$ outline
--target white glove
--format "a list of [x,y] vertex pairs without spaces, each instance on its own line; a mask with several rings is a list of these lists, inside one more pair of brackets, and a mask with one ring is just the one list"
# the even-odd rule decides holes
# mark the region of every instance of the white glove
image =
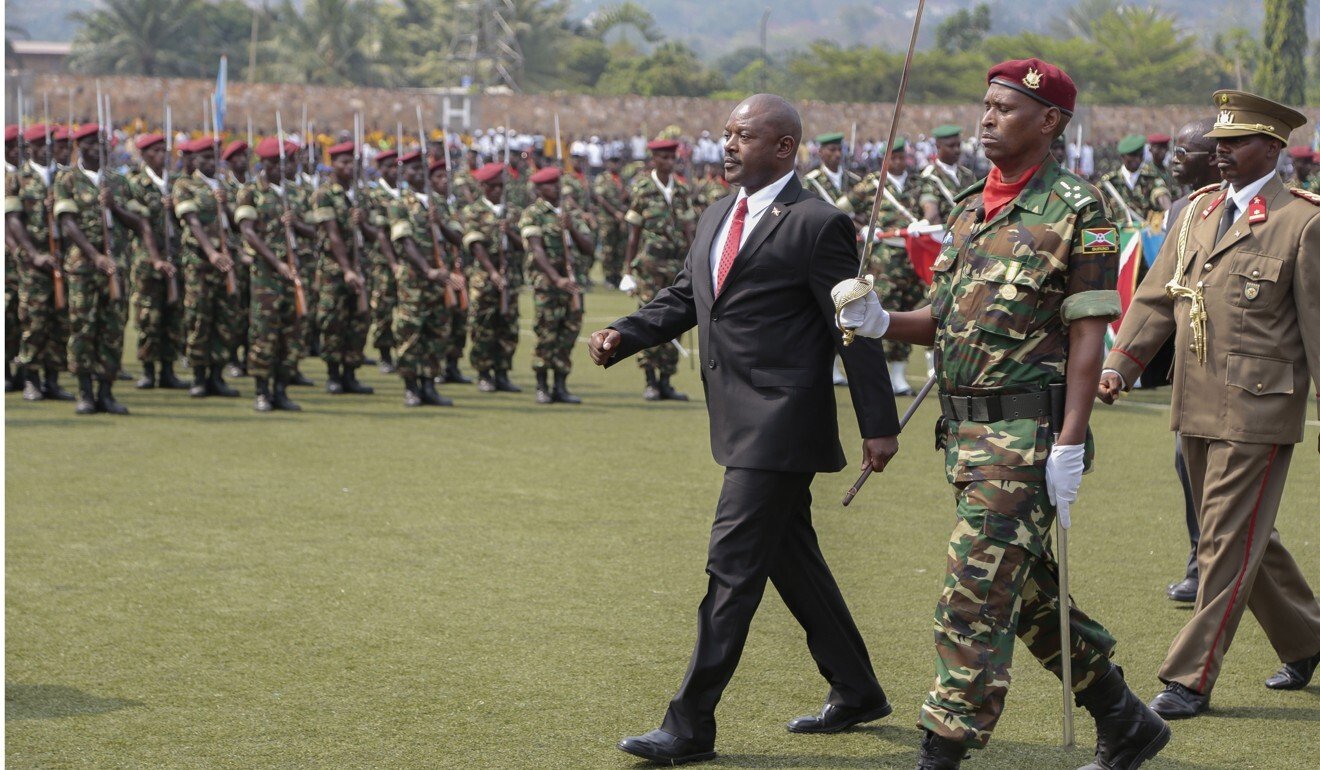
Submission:
[[1084,445],[1065,445],[1055,444],[1052,448],[1046,464],[1046,482],[1050,502],[1055,505],[1060,526],[1067,530],[1070,526],[1070,506],[1076,500],[1084,469]]
[[880,338],[885,334],[890,323],[890,314],[884,310],[877,296],[873,290],[864,296],[845,305],[840,312],[841,329],[853,329],[858,336],[873,338]]
[[625,274],[621,279],[619,285],[619,290],[630,293],[635,291],[637,287],[636,281],[631,274]]

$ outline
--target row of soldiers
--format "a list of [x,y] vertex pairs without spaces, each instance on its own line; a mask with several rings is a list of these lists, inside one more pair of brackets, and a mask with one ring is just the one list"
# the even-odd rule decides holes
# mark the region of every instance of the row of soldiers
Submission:
[[[279,137],[266,137],[253,147],[208,136],[180,143],[176,162],[165,134],[146,134],[134,140],[141,164],[123,176],[105,167],[109,132],[100,126],[6,128],[6,257],[7,364],[7,391],[21,387],[26,400],[75,400],[77,414],[128,413],[112,394],[121,370],[125,324],[131,311],[138,331],[139,388],[186,388],[194,398],[239,396],[224,376],[253,376],[257,411],[298,410],[287,388],[311,383],[298,368],[302,358],[319,355],[327,365],[329,393],[371,394],[358,378],[371,328],[382,368],[403,378],[405,406],[451,404],[434,388],[437,382],[471,382],[458,367],[466,345],[482,392],[521,392],[508,376],[518,341],[518,291],[525,282],[533,288],[537,344],[532,363],[539,403],[578,403],[567,386],[588,276],[599,250],[607,280],[630,288],[643,303],[672,281],[687,251],[698,210],[729,190],[715,170],[690,183],[674,174],[677,141],[657,140],[649,145],[651,160],[627,182],[617,156],[593,179],[518,153],[497,164],[469,157],[450,184],[450,159],[438,148],[376,153],[376,181],[363,184],[359,143],[345,141],[326,150],[331,173],[323,180],[302,171],[303,148]],[[687,400],[671,384],[681,346],[676,342],[642,357],[646,400]],[[67,369],[78,379],[77,396],[60,388],[59,375]],[[191,383],[176,375],[173,365],[182,358],[192,370]]]

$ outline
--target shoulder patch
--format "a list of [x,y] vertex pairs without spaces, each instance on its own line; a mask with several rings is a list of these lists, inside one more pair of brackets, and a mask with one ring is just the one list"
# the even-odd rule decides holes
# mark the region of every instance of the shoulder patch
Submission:
[[1066,173],[1060,175],[1054,186],[1054,192],[1075,211],[1081,210],[1084,206],[1097,200],[1092,187],[1080,179]]
[[1189,194],[1189,202],[1194,201],[1201,196],[1220,189],[1222,183],[1213,183],[1198,189]]
[[1320,195],[1304,189],[1295,187],[1289,187],[1289,192],[1296,197],[1307,201],[1316,206],[1320,206]]

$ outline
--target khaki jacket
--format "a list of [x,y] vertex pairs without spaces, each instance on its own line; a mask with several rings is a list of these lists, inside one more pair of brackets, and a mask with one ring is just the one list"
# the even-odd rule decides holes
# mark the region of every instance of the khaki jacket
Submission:
[[[1211,439],[1273,444],[1294,443],[1302,440],[1311,379],[1320,376],[1320,196],[1296,196],[1274,176],[1218,243],[1214,243],[1226,191],[1213,189],[1196,194],[1170,229],[1156,261],[1132,301],[1104,367],[1119,371],[1129,388],[1171,333],[1176,336],[1171,428],[1187,435]],[[1165,288],[1177,270],[1179,233],[1186,217],[1193,217],[1186,240],[1183,286],[1203,289],[1206,318],[1206,360],[1201,364],[1192,350],[1191,299],[1170,297]]]

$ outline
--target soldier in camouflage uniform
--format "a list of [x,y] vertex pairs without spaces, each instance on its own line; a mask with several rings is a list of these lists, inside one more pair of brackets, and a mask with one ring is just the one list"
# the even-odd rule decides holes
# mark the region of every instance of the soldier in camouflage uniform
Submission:
[[479,152],[474,149],[469,149],[462,152],[462,166],[454,176],[451,182],[451,192],[456,199],[459,209],[477,201],[481,195],[480,184],[473,178],[473,172],[481,166],[481,160]]
[[620,174],[620,158],[616,153],[607,156],[605,173],[598,174],[592,187],[602,210],[599,250],[606,283],[612,287],[617,287],[623,273],[623,264],[626,252],[627,228],[624,217],[630,205],[629,191]]
[[[68,283],[70,330],[68,346],[69,367],[80,383],[75,414],[87,415],[99,412],[124,415],[129,411],[115,400],[111,389],[121,367],[124,330],[127,318],[128,291],[123,278],[127,271],[126,254],[132,250],[126,227],[135,232],[152,263],[165,270],[150,224],[123,205],[130,196],[125,178],[101,167],[101,127],[96,125],[83,125],[72,134],[80,155],[77,166],[59,172],[55,184],[55,212],[64,237],[64,262]],[[92,386],[94,378],[98,386],[94,396]]]
[[1151,221],[1151,215],[1166,211],[1171,206],[1172,196],[1162,177],[1149,166],[1142,163],[1146,137],[1134,134],[1126,137],[1118,143],[1117,149],[1121,160],[1120,168],[1103,175],[1098,186],[1106,197],[1106,201],[1115,212],[1115,217],[1123,223],[1142,225]]
[[[696,220],[690,187],[673,173],[678,141],[663,139],[648,143],[654,169],[649,173],[640,175],[633,182],[630,193],[631,205],[625,216],[629,231],[624,269],[624,284],[635,281],[635,293],[641,307],[650,302],[659,291],[672,285],[682,266],[692,239]],[[678,354],[673,345],[662,345],[639,353],[637,357],[647,382],[642,396],[648,401],[665,400],[687,401],[687,396],[671,387],[670,377],[677,372]]]
[[164,178],[167,146],[165,137],[160,134],[148,134],[138,138],[135,143],[143,159],[141,166],[127,177],[129,196],[125,206],[151,225],[155,243],[162,252],[163,263],[155,265],[144,248],[134,252],[131,269],[133,276],[132,311],[137,327],[138,346],[137,357],[143,367],[144,375],[135,385],[140,389],[160,387],[170,389],[188,389],[188,384],[175,376],[174,365],[184,350],[183,304],[178,287],[178,265],[171,260],[178,251],[178,239]]
[[236,397],[240,394],[223,380],[223,370],[232,348],[233,314],[239,312],[236,280],[230,275],[236,268],[229,246],[227,198],[217,179],[213,137],[205,136],[180,145],[180,151],[190,157],[194,172],[173,179],[172,198],[181,233],[180,247],[185,281],[185,353],[193,369],[193,383],[189,395],[196,398],[211,396]]
[[804,186],[825,200],[833,204],[846,196],[854,187],[863,181],[858,175],[848,170],[844,162],[842,148],[843,134],[839,132],[831,132],[816,136],[819,149],[820,165],[804,175]]
[[236,200],[235,221],[242,235],[244,249],[252,264],[250,270],[250,341],[246,369],[254,379],[256,391],[254,410],[265,413],[275,410],[300,411],[301,407],[288,398],[287,387],[297,364],[297,342],[301,333],[296,301],[297,284],[301,282],[296,253],[290,255],[289,240],[296,240],[295,227],[297,215],[285,201],[297,169],[291,161],[298,148],[291,142],[285,142],[283,163],[278,137],[267,137],[260,142],[255,150],[262,163],[262,175],[242,187]]
[[[227,370],[228,376],[239,377],[247,375],[245,364],[249,343],[250,271],[252,258],[239,242],[236,221],[230,236],[230,249],[238,266],[234,271],[236,286],[236,308],[231,318],[233,324]],[[246,185],[249,177],[249,148],[247,142],[242,140],[233,140],[222,150],[221,159],[225,164],[225,170],[217,175],[226,194],[227,206],[231,214],[235,202],[241,189]]]
[[[1063,527],[1094,448],[1087,425],[1096,392],[1105,328],[1121,312],[1117,290],[1117,233],[1095,188],[1063,169],[1048,154],[1050,140],[1065,129],[1077,91],[1063,71],[1035,59],[998,65],[990,71],[983,130],[989,159],[995,164],[988,180],[963,191],[951,215],[948,239],[936,264],[929,308],[887,315],[874,294],[844,309],[843,325],[871,338],[883,334],[934,346],[942,412],[938,433],[956,500],[958,521],[950,541],[944,589],[934,615],[938,677],[919,714],[923,737],[919,769],[958,769],[965,749],[985,747],[1002,711],[1010,677],[1015,636],[1056,676],[1062,676],[1058,573],[1049,532],[1057,514]],[[1169,727],[1133,694],[1110,659],[1115,645],[1112,635],[1069,602],[1068,658],[1076,700],[1097,718],[1097,761],[1083,770],[1134,769],[1168,743]]]
[[960,191],[974,184],[976,179],[972,171],[961,164],[961,125],[947,124],[936,127],[932,133],[936,148],[936,157],[920,172],[918,194],[919,213],[930,224],[941,224],[945,222],[954,207],[954,200]]
[[1175,199],[1190,192],[1177,183],[1172,174],[1168,162],[1168,157],[1173,139],[1169,134],[1155,133],[1146,136],[1146,143],[1150,150],[1151,160],[1143,164],[1143,169],[1158,176],[1171,197]]
[[[913,268],[902,236],[882,239],[871,251],[871,261],[866,270],[875,276],[877,289],[886,307],[902,310],[911,310],[919,307],[925,302],[925,289]],[[895,141],[890,153],[888,177],[886,181],[887,194],[883,197],[876,217],[875,228],[880,231],[906,227],[918,218],[915,213],[921,184],[920,176],[908,171],[905,141],[900,138]],[[879,176],[878,171],[869,175],[836,203],[840,209],[853,215],[860,229],[868,225]],[[884,343],[894,395],[912,395],[913,391],[906,377],[906,366],[911,354],[911,346],[905,343],[887,339]]]
[[[587,158],[583,156],[573,156],[574,169],[571,173],[561,170],[561,196],[565,202],[565,207],[572,207],[578,211],[582,221],[593,234],[598,231],[598,220],[595,211],[594,189],[584,170],[587,168]],[[594,248],[590,253],[579,250],[574,255],[575,282],[582,287],[590,288],[593,284],[590,274],[596,260]]]
[[522,392],[507,376],[518,341],[518,314],[517,291],[521,284],[521,268],[513,268],[524,256],[524,243],[514,225],[518,211],[508,199],[516,185],[506,188],[504,177],[506,167],[502,164],[488,164],[472,173],[481,188],[483,197],[464,208],[460,217],[465,229],[463,244],[472,257],[471,293],[469,323],[472,331],[470,361],[479,374],[478,390],[482,392]]
[[[5,298],[5,392],[13,392],[18,389],[17,381],[11,369],[11,364],[18,354],[22,332],[22,323],[19,316],[20,300],[20,280],[18,271],[20,246],[18,240],[11,235],[11,227],[21,228],[21,203],[18,195],[22,160],[22,139],[18,125],[10,125],[5,128],[5,216],[6,222],[4,266]],[[11,225],[11,214],[15,219]]]
[[[17,361],[18,376],[23,382],[23,400],[35,401],[47,398],[72,401],[75,397],[58,385],[59,373],[66,368],[69,319],[67,304],[57,308],[56,270],[63,282],[59,228],[52,233],[55,167],[50,159],[47,126],[39,124],[28,128],[23,137],[31,155],[19,173],[16,203],[6,199],[6,232],[21,247],[18,256],[20,318],[24,324]],[[41,378],[44,369],[44,384]]]
[[348,245],[356,242],[355,228],[364,228],[363,202],[350,199],[348,188],[352,185],[356,161],[354,144],[350,141],[329,147],[332,176],[315,191],[307,220],[318,228],[317,242],[318,264],[316,280],[320,291],[317,322],[320,326],[321,357],[328,366],[326,392],[333,394],[372,394],[375,390],[357,381],[356,369],[362,365],[369,321],[369,307],[363,307],[367,289],[362,271],[364,266],[356,261],[366,256]]
[[[319,301],[319,288],[316,284],[317,260],[315,251],[316,227],[307,222],[307,214],[310,210],[313,194],[316,188],[315,178],[298,171],[295,182],[289,186],[289,203],[296,213],[298,240],[298,262],[307,303],[306,312],[302,321],[300,338],[297,342],[296,355],[299,361],[309,357],[319,356],[319,327],[317,316]],[[303,374],[296,366],[289,385],[307,387],[314,386],[313,382]],[[300,149],[298,158],[303,158],[306,153]]]
[[[582,317],[582,288],[572,276],[576,261],[565,249],[586,253],[594,252],[594,241],[588,224],[567,199],[561,200],[561,171],[553,166],[539,171],[530,178],[539,199],[521,213],[519,231],[528,248],[526,271],[534,290],[536,348],[533,359],[537,403],[580,403],[581,399],[567,391],[566,381],[571,371],[571,353],[581,329]],[[553,390],[548,383],[549,372],[553,372]]]
[[724,179],[722,164],[710,163],[705,165],[704,176],[699,181],[696,189],[694,210],[698,217],[711,205],[733,191],[731,185]]
[[[372,343],[379,353],[379,368],[382,373],[393,374],[395,370],[392,349],[397,345],[393,327],[393,318],[398,292],[395,275],[398,260],[389,237],[382,237],[368,251],[370,258],[371,311],[373,331]],[[375,160],[380,179],[369,189],[369,210],[367,217],[373,226],[383,231],[389,228],[389,209],[400,199],[398,154],[395,149],[378,152]]]
[[[404,406],[411,407],[424,405],[449,406],[454,402],[435,391],[435,380],[441,373],[441,362],[447,350],[453,317],[462,313],[454,304],[454,296],[466,286],[461,274],[453,271],[443,256],[443,244],[435,244],[435,233],[452,244],[462,246],[461,227],[448,206],[449,189],[445,161],[440,157],[426,165],[420,152],[412,152],[401,159],[408,188],[389,208],[390,235],[401,258],[396,269],[399,300],[393,315],[398,344],[398,371],[405,384]],[[428,172],[430,176],[431,196],[425,196]]]

